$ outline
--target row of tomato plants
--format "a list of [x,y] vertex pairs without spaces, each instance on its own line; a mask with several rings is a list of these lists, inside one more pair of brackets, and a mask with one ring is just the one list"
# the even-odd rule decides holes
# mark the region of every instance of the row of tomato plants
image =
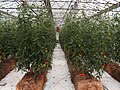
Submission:
[[[31,10],[32,6],[28,5],[23,3],[24,4],[19,5],[18,14],[18,16],[16,20],[8,22],[9,21],[1,21],[0,34],[0,52],[2,57],[3,57],[0,62],[2,62],[10,56],[16,58],[17,62],[16,66],[18,69],[19,70],[29,71],[35,73],[35,76],[39,74],[39,75],[44,74],[47,70],[51,68],[51,63],[52,53],[55,46],[56,40],[55,35],[54,24],[53,20],[46,9],[39,10],[38,9],[36,14]],[[34,6],[35,8],[35,5]]]
[[63,26],[60,33],[60,41],[62,48],[63,49],[65,53],[69,63],[73,65],[75,70],[79,71],[83,74],[91,76],[93,76],[93,72],[96,72],[95,76],[96,78],[100,78],[104,69],[105,65],[113,61],[119,63],[120,61],[120,20],[119,15],[115,15],[114,17],[110,19],[109,17],[98,17],[91,19],[88,18],[84,16],[82,17],[69,16],[67,17]]

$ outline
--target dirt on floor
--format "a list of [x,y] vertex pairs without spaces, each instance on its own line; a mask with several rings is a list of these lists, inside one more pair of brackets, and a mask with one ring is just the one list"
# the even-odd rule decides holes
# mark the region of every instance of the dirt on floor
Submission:
[[90,78],[88,79],[87,77],[87,80],[85,76],[81,76],[77,75],[75,77],[75,89],[78,90],[103,90],[103,88],[101,82],[102,81],[99,81],[94,78]]
[[71,74],[71,78],[73,83],[74,83],[75,87],[75,90],[103,90],[102,84],[101,81],[99,81],[93,77],[89,77],[89,76],[82,74],[80,74],[80,71],[75,71],[75,70],[72,65],[68,63],[69,70]]
[[6,62],[2,63],[0,63],[0,80],[6,76],[12,69],[13,71],[13,69],[15,66],[16,61],[14,60],[7,60]]
[[35,78],[31,78],[35,75],[32,73],[26,73],[25,75],[17,85],[16,88],[16,90],[43,90],[44,85],[45,81],[45,77],[47,77],[43,75],[41,76],[37,76],[35,80]]
[[110,74],[113,78],[120,82],[120,66],[116,65],[118,64],[112,63],[110,65],[109,63],[106,67],[105,71]]

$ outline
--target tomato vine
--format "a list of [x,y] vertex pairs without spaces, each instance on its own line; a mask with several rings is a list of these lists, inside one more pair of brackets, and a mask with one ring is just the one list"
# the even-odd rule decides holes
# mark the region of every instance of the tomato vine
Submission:
[[[120,56],[116,54],[115,47],[117,47],[116,50],[119,50],[117,46],[119,42],[117,38],[119,35],[116,35],[115,37],[115,30],[119,31],[119,29],[115,27],[113,29],[113,26],[111,22],[109,17],[98,17],[91,19],[88,18],[84,16],[82,17],[76,17],[68,16],[65,21],[64,26],[63,24],[62,30],[60,34],[60,42],[65,53],[67,58],[68,58],[68,62],[72,64],[76,70],[80,71],[90,76],[94,73],[92,72],[96,72],[96,78],[100,78],[102,74],[101,71],[103,71],[106,64],[110,63],[114,57]],[[114,51],[115,55],[113,53]],[[116,33],[118,34],[118,32]],[[116,41],[116,45],[115,43]],[[117,25],[118,27],[118,24]],[[119,54],[119,51],[118,52]],[[116,55],[118,56],[115,56]]]

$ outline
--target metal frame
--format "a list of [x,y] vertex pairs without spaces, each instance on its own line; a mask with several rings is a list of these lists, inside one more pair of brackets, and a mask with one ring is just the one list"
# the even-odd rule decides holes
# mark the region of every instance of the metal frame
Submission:
[[120,6],[120,2],[116,3],[118,4],[113,4],[113,5],[103,10],[102,10],[96,14],[94,14],[94,15],[89,18],[92,18],[97,16],[101,16],[100,15],[108,12],[113,10],[114,9],[119,8]]
[[16,18],[16,16],[10,14],[1,10],[0,9],[0,13],[2,13],[6,15],[13,17],[11,18]]
[[[108,3],[110,2],[103,3],[96,1],[98,2],[85,2],[77,0],[76,1],[70,0],[72,1],[63,0],[65,1],[58,1],[54,0],[56,1],[46,0],[33,0],[27,1],[21,0],[17,1],[19,0],[13,0],[15,1],[12,0],[12,2],[44,2],[45,5],[47,9],[51,15],[52,19],[54,16],[52,10],[66,10],[66,12],[63,17],[63,19],[64,19],[68,11],[69,13],[71,10],[75,11],[73,10],[81,11],[85,10],[86,11],[95,11],[99,12],[89,17],[91,18],[95,17],[108,12],[110,11],[115,12],[120,12],[120,11],[116,10],[117,11],[112,11],[112,10],[117,8],[120,7],[120,2],[116,3],[118,4]],[[103,10],[97,9],[91,9],[87,8],[89,9],[85,8],[70,8],[72,2],[73,3],[75,4],[76,2],[80,3],[84,3],[88,4],[92,3],[93,4],[107,4],[109,7]],[[55,2],[69,3],[69,6],[66,8],[61,7],[59,8],[52,8],[51,4],[52,2],[57,3]],[[8,13],[9,12],[2,11],[2,9],[8,9],[6,10],[13,9],[18,9],[16,8],[12,7],[14,8],[11,7],[9,8],[0,8],[0,13],[2,13],[6,15],[8,15],[15,18],[17,17]],[[42,8],[32,8],[31,11],[34,11],[32,12],[36,14],[37,13],[33,10],[38,9],[44,9]],[[4,1],[7,2],[11,2],[9,0],[7,1],[4,0],[0,1],[0,2]]]
[[53,14],[51,6],[50,0],[43,0],[47,9],[53,19]]
[[[87,2],[83,1],[78,1],[78,3],[87,3],[100,4],[107,4],[105,3],[109,4],[113,4],[114,3],[105,2],[107,3],[102,2],[104,3],[98,2],[89,2],[91,1]],[[52,2],[63,2],[67,3],[72,2],[67,0],[62,1],[58,1],[54,0],[55,1],[49,1]],[[26,1],[29,2],[42,2],[44,0],[29,0],[31,1]],[[0,1],[1,2],[16,2],[16,0],[12,1],[8,1],[2,0],[4,1]],[[77,1],[72,1],[75,2]]]

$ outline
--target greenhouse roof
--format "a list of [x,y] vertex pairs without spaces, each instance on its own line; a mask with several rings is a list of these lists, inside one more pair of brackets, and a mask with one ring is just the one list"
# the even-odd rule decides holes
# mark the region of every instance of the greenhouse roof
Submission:
[[[0,0],[0,9],[1,13],[7,13],[9,16],[9,14],[15,16],[17,16],[17,10],[16,10],[18,5],[23,1],[25,1],[29,4],[34,4],[39,6],[44,3],[41,2],[45,2],[45,1],[49,3],[50,5],[49,9],[50,9],[57,24],[58,23],[59,23],[63,21],[65,16],[70,12],[74,14],[81,15],[82,10],[83,11],[87,14],[86,15],[91,17],[96,15],[101,14],[108,12],[110,13],[108,14],[112,14],[118,12],[116,13],[120,12],[120,0]],[[46,5],[48,5],[47,3]],[[34,7],[33,9],[35,9]]]

